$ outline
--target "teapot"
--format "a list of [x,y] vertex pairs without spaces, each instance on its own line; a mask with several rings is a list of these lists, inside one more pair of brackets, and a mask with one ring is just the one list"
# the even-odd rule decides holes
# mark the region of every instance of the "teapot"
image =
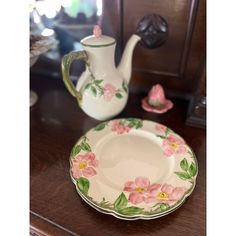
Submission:
[[[129,90],[128,85],[130,81],[132,68],[131,67],[133,51],[137,43],[142,38],[134,33],[128,41],[126,45],[120,62],[117,68],[115,66],[114,57],[116,44],[116,40],[113,38],[102,34],[102,30],[99,26],[95,26],[93,30],[93,35],[87,37],[81,40],[81,44],[84,50],[82,51],[73,51],[63,56],[61,64],[64,84],[72,96],[73,96],[77,99],[79,107],[89,116],[97,120],[107,120],[119,114],[123,110],[127,103]],[[75,87],[70,78],[70,66],[74,60],[84,60],[86,67],[85,71],[81,75]]]

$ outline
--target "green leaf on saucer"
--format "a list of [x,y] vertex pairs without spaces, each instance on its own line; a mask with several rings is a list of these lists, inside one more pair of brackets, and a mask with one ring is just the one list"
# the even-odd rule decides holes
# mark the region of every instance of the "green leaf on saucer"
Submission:
[[192,179],[191,178],[191,176],[186,172],[174,172],[178,177],[184,180]]
[[116,91],[115,96],[120,99],[121,98],[123,97],[121,93],[117,92]]
[[90,184],[88,179],[83,177],[80,177],[80,178],[76,180],[78,188],[79,188],[81,192],[87,194],[89,189]]
[[127,206],[128,201],[124,193],[122,192],[116,200],[114,204],[114,208],[118,211]]
[[91,149],[91,148],[89,144],[85,142],[82,142],[80,146],[81,146],[81,149],[85,151],[89,151],[90,153]]
[[197,172],[197,168],[196,164],[195,164],[192,162],[189,168],[189,173],[193,178],[195,176]]
[[118,212],[125,215],[132,215],[139,214],[143,212],[144,208],[141,208],[132,206],[130,207],[124,208],[119,210]]
[[97,94],[97,91],[95,87],[93,86],[91,86],[91,90],[94,96],[98,95]]
[[164,203],[163,202],[160,206],[160,209],[163,211],[167,210],[169,207],[169,205]]
[[107,123],[108,122],[104,122],[99,124],[94,128],[94,130],[99,131],[104,129]]
[[188,163],[185,157],[180,163],[180,166],[182,170],[187,171],[189,167]]

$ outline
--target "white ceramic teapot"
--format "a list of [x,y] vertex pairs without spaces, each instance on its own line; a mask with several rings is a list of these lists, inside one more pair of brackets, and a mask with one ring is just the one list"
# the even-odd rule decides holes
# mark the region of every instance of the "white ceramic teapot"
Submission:
[[[63,80],[67,88],[72,96],[76,97],[79,105],[86,114],[98,120],[104,120],[112,118],[121,112],[127,104],[128,96],[128,85],[130,80],[132,67],[131,67],[133,51],[136,44],[141,38],[137,35],[132,35],[127,43],[119,65],[116,69],[114,61],[114,57],[116,42],[114,38],[108,36],[102,35],[100,26],[95,26],[93,31],[94,35],[85,38],[81,40],[84,51],[73,51],[63,57],[62,62],[62,68]],[[75,88],[72,82],[69,78],[69,74],[70,66],[73,60],[84,60],[86,64],[86,69],[80,77]]]

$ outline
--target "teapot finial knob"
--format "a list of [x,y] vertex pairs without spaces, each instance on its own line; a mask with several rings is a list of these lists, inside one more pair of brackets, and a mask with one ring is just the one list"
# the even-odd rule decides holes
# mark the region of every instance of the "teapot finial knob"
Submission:
[[102,34],[102,30],[100,26],[99,25],[95,25],[93,29],[93,33],[96,38],[99,38]]

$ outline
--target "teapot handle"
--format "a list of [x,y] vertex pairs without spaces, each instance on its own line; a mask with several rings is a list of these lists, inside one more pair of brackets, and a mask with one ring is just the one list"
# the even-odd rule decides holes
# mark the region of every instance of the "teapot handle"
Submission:
[[63,81],[66,87],[72,96],[76,97],[79,103],[82,99],[82,96],[80,92],[76,90],[75,86],[74,85],[70,79],[70,73],[69,75],[71,63],[75,60],[81,60],[85,61],[86,65],[89,65],[88,61],[88,57],[85,51],[73,51],[68,54],[64,55],[62,59],[61,65]]

